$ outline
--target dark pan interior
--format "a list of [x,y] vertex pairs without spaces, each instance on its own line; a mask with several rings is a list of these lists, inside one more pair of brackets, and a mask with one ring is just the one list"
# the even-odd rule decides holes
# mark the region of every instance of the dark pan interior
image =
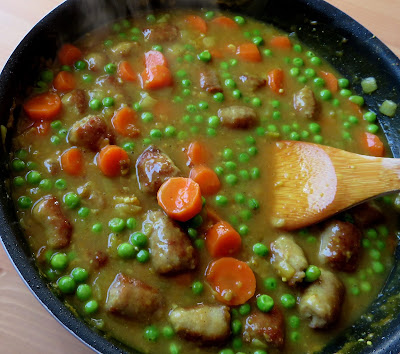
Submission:
[[[342,12],[321,0],[240,0],[236,1],[184,0],[168,1],[118,0],[70,0],[57,8],[37,24],[16,49],[5,66],[0,78],[0,124],[6,125],[13,104],[17,116],[25,89],[36,80],[35,74],[40,68],[40,57],[51,58],[63,41],[73,41],[86,32],[120,18],[137,15],[138,11],[169,7],[220,8],[251,16],[274,25],[288,32],[293,32],[299,39],[326,59],[351,81],[356,92],[361,95],[360,78],[375,76],[380,89],[371,96],[365,95],[367,106],[376,112],[380,103],[386,99],[400,102],[400,61],[392,52],[367,30]],[[110,342],[73,315],[49,289],[39,275],[33,259],[19,227],[7,183],[9,177],[7,148],[12,130],[10,126],[7,142],[0,151],[0,233],[3,244],[16,268],[28,286],[42,304],[70,331],[96,351],[104,353],[119,353],[129,351],[119,343]],[[400,346],[400,269],[397,261],[400,256],[400,248],[396,253],[396,263],[382,291],[367,313],[372,316],[364,316],[353,326],[326,347],[324,353],[336,352],[345,345],[345,353],[398,353]],[[400,157],[400,113],[398,109],[396,117],[388,118],[378,114],[379,121],[385,133],[394,157]],[[368,339],[373,345],[367,344]]]

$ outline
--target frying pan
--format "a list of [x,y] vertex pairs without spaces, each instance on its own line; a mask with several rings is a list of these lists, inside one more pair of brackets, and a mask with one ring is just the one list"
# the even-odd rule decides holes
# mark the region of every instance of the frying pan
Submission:
[[[97,27],[127,16],[135,16],[139,11],[163,8],[218,8],[244,14],[272,24],[285,31],[293,33],[304,43],[327,60],[351,81],[356,93],[363,94],[360,85],[361,78],[374,76],[379,84],[379,89],[375,95],[365,97],[369,108],[378,113],[378,105],[387,98],[400,103],[400,60],[378,39],[358,23],[337,9],[321,0],[239,0],[235,1],[205,0],[158,0],[153,1],[137,0],[69,0],[58,7],[37,24],[19,45],[9,59],[0,76],[0,124],[6,125],[10,114],[17,117],[26,88],[33,84],[41,64],[40,58],[53,58],[58,47],[65,41],[73,41],[85,33]],[[60,299],[48,289],[45,281],[41,278],[17,220],[7,181],[10,177],[8,152],[12,130],[11,128],[0,151],[0,236],[7,253],[22,278],[44,307],[70,331],[96,352],[111,353],[136,352],[115,341],[105,339],[102,334],[87,326],[84,321],[76,317],[65,307]],[[322,353],[334,353],[341,349],[347,353],[398,353],[400,346],[400,270],[399,262],[400,252],[399,246],[395,254],[396,262],[381,292],[369,308],[367,314],[325,347]],[[379,122],[387,138],[394,157],[400,157],[400,110],[394,118],[378,115]]]

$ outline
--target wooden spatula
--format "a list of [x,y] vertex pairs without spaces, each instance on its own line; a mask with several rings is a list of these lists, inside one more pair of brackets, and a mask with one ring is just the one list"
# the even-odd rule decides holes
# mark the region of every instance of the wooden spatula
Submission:
[[298,229],[316,223],[337,213],[371,198],[400,189],[400,159],[363,156],[327,146],[295,141],[279,141],[273,148],[273,167],[272,171],[273,197],[272,213],[274,226],[288,230]]

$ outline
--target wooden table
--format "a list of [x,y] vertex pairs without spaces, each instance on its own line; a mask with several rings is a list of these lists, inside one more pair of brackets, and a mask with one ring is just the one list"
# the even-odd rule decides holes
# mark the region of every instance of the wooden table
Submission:
[[[81,342],[66,331],[39,303],[30,292],[19,277],[7,257],[2,247],[0,247],[0,353],[7,353],[64,353],[85,354],[92,353]],[[328,0],[333,4],[357,20],[383,41],[400,57],[400,50],[400,0]],[[0,70],[4,65],[7,59],[24,35],[48,12],[63,1],[57,0],[0,0],[0,63]]]

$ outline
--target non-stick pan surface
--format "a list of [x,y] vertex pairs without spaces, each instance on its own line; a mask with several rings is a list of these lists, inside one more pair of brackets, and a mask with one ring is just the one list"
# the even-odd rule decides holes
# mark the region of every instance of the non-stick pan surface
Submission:
[[[299,39],[326,59],[351,81],[356,92],[361,94],[360,79],[373,75],[380,84],[378,93],[365,99],[370,109],[378,112],[378,105],[387,98],[400,103],[400,60],[378,39],[358,23],[337,9],[321,0],[269,0],[205,1],[175,0],[154,1],[132,0],[69,0],[58,7],[35,26],[13,53],[0,76],[0,124],[6,125],[13,107],[13,114],[17,116],[26,88],[34,83],[36,73],[40,67],[40,57],[53,58],[59,45],[65,41],[74,41],[85,33],[97,27],[127,16],[133,16],[140,11],[171,7],[216,8],[228,9],[272,24],[286,31],[295,33]],[[90,328],[82,321],[74,316],[48,288],[40,276],[18,223],[9,191],[7,181],[9,177],[8,156],[11,128],[0,154],[0,237],[8,254],[22,278],[41,303],[69,330],[94,350],[104,353],[117,353],[130,351],[120,343],[108,341],[99,333]],[[369,310],[371,316],[365,316],[325,348],[322,352],[333,353],[346,346],[345,353],[399,353],[400,343],[400,268],[397,261],[400,257],[400,248],[396,252],[396,263],[382,291]],[[400,157],[400,114],[393,118],[378,116],[394,157]]]

